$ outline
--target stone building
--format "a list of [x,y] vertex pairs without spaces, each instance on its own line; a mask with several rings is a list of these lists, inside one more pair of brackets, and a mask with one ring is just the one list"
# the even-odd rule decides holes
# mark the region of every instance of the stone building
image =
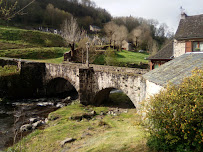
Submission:
[[195,68],[203,69],[203,52],[188,52],[166,63],[159,68],[153,70],[143,75],[143,76],[146,80],[146,99],[147,99],[151,96],[160,92],[160,90],[164,89],[164,88],[169,82],[175,84],[180,84],[185,77],[191,76],[192,72]]
[[150,68],[151,70],[156,68],[165,63],[188,52],[203,52],[203,14],[199,15],[191,16],[187,16],[187,14],[183,13],[182,13],[178,28],[175,35],[174,39],[163,47],[157,54],[148,58],[150,61]]

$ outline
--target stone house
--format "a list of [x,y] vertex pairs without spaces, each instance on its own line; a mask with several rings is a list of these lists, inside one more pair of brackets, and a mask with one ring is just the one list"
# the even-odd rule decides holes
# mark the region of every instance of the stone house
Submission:
[[132,43],[130,43],[125,40],[123,41],[122,42],[122,49],[124,49],[128,51],[129,51],[133,50]]
[[93,25],[90,25],[90,31],[95,32],[100,32],[101,30],[101,28],[97,26]]
[[192,16],[188,16],[186,13],[182,13],[178,28],[175,35],[174,39],[164,46],[158,53],[153,56],[149,57],[148,60],[150,60],[150,69],[152,70],[171,60],[184,54],[188,52],[203,52],[203,14],[199,15]]
[[184,53],[184,54],[166,63],[159,68],[157,68],[143,75],[146,81],[146,94],[145,98],[148,99],[149,99],[149,97],[158,93],[165,88],[165,87],[169,82],[175,84],[180,84],[184,78],[192,75],[192,71],[196,68],[202,69],[203,67],[203,52],[187,52],[189,53]]

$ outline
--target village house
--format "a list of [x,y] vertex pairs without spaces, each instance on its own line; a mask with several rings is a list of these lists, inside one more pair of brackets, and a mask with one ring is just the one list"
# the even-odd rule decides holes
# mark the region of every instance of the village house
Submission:
[[127,42],[129,41],[123,40],[122,43],[122,49],[129,51],[133,50],[132,43]]
[[158,53],[153,56],[149,57],[148,60],[150,60],[150,70],[152,70],[171,60],[184,54],[188,52],[203,52],[203,14],[199,15],[192,16],[188,16],[186,13],[182,13],[178,28],[175,35],[174,39],[164,46]]
[[93,25],[90,25],[90,31],[95,32],[100,32],[101,30],[101,28],[97,26]]

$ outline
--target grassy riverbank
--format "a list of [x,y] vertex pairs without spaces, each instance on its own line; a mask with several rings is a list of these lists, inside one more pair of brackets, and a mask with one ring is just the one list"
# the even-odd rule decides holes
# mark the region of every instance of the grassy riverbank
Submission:
[[[83,152],[90,151],[95,152],[102,151],[108,152],[117,151],[123,152],[127,151],[132,152],[143,152],[148,150],[146,146],[146,139],[148,135],[144,128],[140,126],[137,120],[136,109],[129,109],[122,113],[117,115],[101,115],[101,112],[106,113],[111,110],[116,110],[111,108],[105,107],[94,107],[90,106],[86,107],[76,102],[76,103],[66,107],[64,107],[54,112],[49,115],[49,121],[47,125],[44,130],[37,130],[32,133],[19,142],[18,144],[8,150],[17,150],[21,149],[22,151],[31,152],[38,152],[45,151],[43,152],[58,151],[78,151]],[[81,121],[72,119],[83,115],[89,113],[95,109],[97,115],[96,115],[89,120],[84,118]],[[62,148],[60,142],[67,138],[72,138],[76,139],[74,142],[65,144]]]

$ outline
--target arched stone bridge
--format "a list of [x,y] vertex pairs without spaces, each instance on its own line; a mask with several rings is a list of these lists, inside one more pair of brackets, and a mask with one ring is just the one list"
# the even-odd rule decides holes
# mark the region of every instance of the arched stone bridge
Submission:
[[[90,65],[90,68],[87,68],[85,65],[68,63],[64,64],[55,64],[43,63],[26,61],[14,60],[18,62],[18,65],[21,70],[20,74],[26,79],[38,83],[36,86],[36,92],[46,92],[45,87],[49,82],[55,79],[60,78],[67,80],[72,84],[79,94],[80,101],[84,104],[101,104],[107,98],[109,94],[112,89],[118,89],[123,91],[131,100],[137,109],[139,107],[139,103],[145,98],[146,90],[146,80],[141,76],[149,70],[141,69],[128,68],[94,65]],[[9,64],[7,63],[2,63],[1,59],[0,64]],[[31,78],[27,78],[29,74]]]

